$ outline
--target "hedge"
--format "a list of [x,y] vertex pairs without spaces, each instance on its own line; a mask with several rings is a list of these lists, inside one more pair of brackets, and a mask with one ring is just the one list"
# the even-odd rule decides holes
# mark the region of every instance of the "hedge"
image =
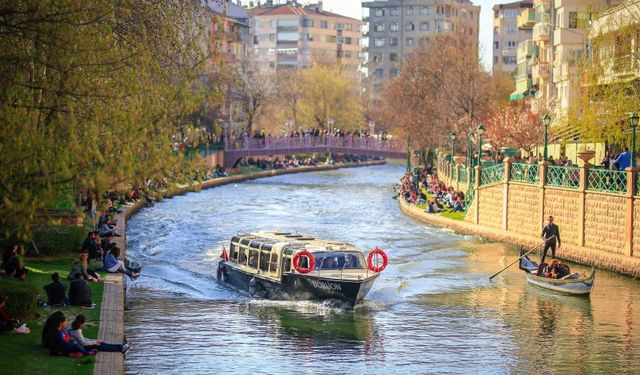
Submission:
[[37,300],[38,290],[33,286],[17,280],[4,277],[0,279],[0,296],[4,296],[6,299],[5,309],[9,316],[23,319],[32,315],[36,311],[37,305]]
[[89,230],[83,227],[67,226],[48,226],[36,228],[33,232],[33,240],[39,252],[45,255],[55,255],[73,253],[78,252],[81,248],[83,242],[86,237]]

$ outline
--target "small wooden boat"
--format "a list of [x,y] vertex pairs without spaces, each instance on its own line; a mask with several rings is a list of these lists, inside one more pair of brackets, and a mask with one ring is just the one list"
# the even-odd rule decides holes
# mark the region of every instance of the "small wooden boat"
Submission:
[[568,294],[579,295],[589,295],[594,287],[595,275],[595,270],[594,268],[588,276],[581,275],[577,273],[572,273],[560,279],[538,276],[538,264],[525,255],[520,258],[520,263],[519,268],[524,271],[528,282],[535,286],[554,291]]
[[372,286],[374,281],[387,264],[387,256],[382,250],[375,248],[365,259],[364,252],[352,244],[342,241],[323,240],[306,235],[271,231],[259,231],[233,236],[224,248],[217,269],[217,279],[253,297],[269,299],[300,300],[339,300],[351,306],[362,301]]

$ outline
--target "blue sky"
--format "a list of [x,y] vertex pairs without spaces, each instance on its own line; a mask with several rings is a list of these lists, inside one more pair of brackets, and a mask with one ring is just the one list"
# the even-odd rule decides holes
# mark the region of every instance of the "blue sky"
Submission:
[[[483,0],[472,0],[473,4],[481,6],[480,29],[480,51],[483,63],[487,69],[491,69],[491,65],[492,25],[492,6],[498,3],[506,3],[510,1]],[[323,0],[323,9],[355,18],[362,18],[364,11],[359,0]],[[300,4],[312,3],[316,3],[316,0],[310,1],[299,0]],[[243,0],[243,3],[248,4],[249,0]],[[265,4],[265,0],[261,0],[261,3]],[[253,0],[254,4],[257,3],[257,0]],[[279,0],[284,3],[286,0]],[[273,1],[278,3],[278,0]]]

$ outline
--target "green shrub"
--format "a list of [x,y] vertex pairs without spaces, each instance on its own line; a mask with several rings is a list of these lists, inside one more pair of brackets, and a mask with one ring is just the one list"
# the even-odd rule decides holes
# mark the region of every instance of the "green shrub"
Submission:
[[40,254],[47,255],[55,255],[69,253],[77,253],[81,248],[82,244],[89,230],[83,227],[67,226],[44,226],[34,229],[33,234],[33,240]]
[[35,311],[37,307],[36,301],[38,292],[34,286],[14,279],[2,278],[0,281],[0,295],[6,297],[6,303],[5,307],[9,316],[23,319],[24,318],[32,315]]

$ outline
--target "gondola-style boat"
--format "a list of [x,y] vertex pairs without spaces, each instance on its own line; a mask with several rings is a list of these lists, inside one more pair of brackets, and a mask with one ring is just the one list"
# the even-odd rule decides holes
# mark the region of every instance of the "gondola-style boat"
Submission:
[[546,289],[563,293],[578,295],[589,295],[594,287],[595,275],[595,270],[594,268],[588,276],[584,276],[577,273],[571,273],[560,279],[548,278],[549,277],[538,276],[539,265],[521,252],[519,268],[524,271],[528,282],[533,285]]
[[218,280],[254,297],[270,299],[297,300],[337,300],[351,306],[361,302],[369,291],[380,272],[386,267],[388,261],[385,252],[377,248],[371,251],[365,261],[364,252],[349,242],[318,239],[307,235],[272,231],[260,231],[251,233],[234,235],[223,247],[217,270]]

